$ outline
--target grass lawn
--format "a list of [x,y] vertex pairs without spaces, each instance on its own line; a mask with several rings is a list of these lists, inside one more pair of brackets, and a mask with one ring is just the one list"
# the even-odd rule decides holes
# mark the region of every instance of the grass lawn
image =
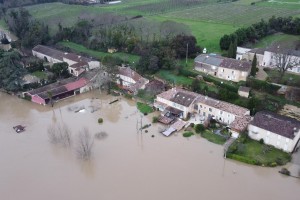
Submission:
[[137,63],[139,59],[139,56],[121,52],[117,52],[112,54],[111,53],[103,52],[92,50],[87,48],[82,45],[71,42],[63,41],[65,42],[59,42],[58,44],[69,48],[76,52],[81,53],[83,53],[98,59],[100,60],[105,56],[109,55],[110,56],[118,57],[125,61],[127,61],[130,63]]
[[227,140],[223,137],[219,135],[217,135],[213,133],[209,130],[205,130],[204,132],[200,133],[202,137],[213,143],[223,145],[226,141]]
[[225,34],[229,34],[234,32],[238,27],[234,27],[233,25],[220,24],[220,23],[207,22],[198,20],[187,19],[175,17],[170,17],[162,15],[159,15],[155,16],[150,16],[146,18],[157,20],[162,22],[165,21],[170,20],[187,25],[191,30],[193,35],[196,37],[198,45],[202,47],[207,49],[208,53],[217,52],[221,52],[219,45],[219,41],[221,37]]
[[254,46],[253,44],[253,48],[264,48],[268,47],[273,44],[275,43],[277,44],[284,43],[286,45],[287,43],[293,45],[295,44],[295,42],[300,40],[300,36],[295,35],[281,34],[272,34],[274,35],[267,36],[263,38],[257,43]]
[[147,114],[153,112],[154,111],[153,108],[146,104],[145,103],[137,102],[137,107],[140,112],[145,114],[146,112]]
[[160,70],[156,75],[160,78],[161,78],[171,83],[178,85],[183,85],[188,86],[192,84],[193,79],[191,78],[186,77],[184,76],[176,75],[170,71],[166,70]]
[[47,76],[45,72],[41,71],[36,71],[32,73],[32,75],[37,77],[41,79],[47,79]]
[[249,138],[247,139],[243,139],[246,138],[242,136],[242,137],[235,141],[230,147],[228,157],[251,164],[261,165],[266,166],[270,166],[283,165],[290,161],[291,157],[289,154],[272,146],[261,144],[257,141],[253,140]]
[[286,72],[283,77],[281,81],[280,78],[280,74],[278,70],[266,70],[266,72],[268,75],[268,79],[272,82],[277,83],[284,84],[292,86],[296,86],[299,87],[300,85],[300,75],[294,74],[295,73],[290,73]]
[[261,1],[256,3],[257,6],[266,7],[280,8],[284,8],[292,10],[300,10],[300,2],[297,0],[274,0],[273,2],[265,1]]

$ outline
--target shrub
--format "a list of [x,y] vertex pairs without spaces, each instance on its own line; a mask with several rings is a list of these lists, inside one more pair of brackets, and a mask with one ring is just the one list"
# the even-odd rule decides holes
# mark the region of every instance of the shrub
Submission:
[[132,99],[132,95],[131,95],[127,93],[125,93],[124,97],[128,99]]
[[259,142],[260,144],[264,144],[264,140],[262,139],[260,139]]
[[282,168],[279,172],[285,175],[289,175],[288,176],[290,175],[290,171],[286,168]]
[[152,123],[157,123],[158,121],[158,117],[156,116],[155,115],[152,119]]
[[99,118],[98,121],[99,124],[103,123],[103,118]]
[[239,161],[250,164],[255,165],[259,165],[260,163],[256,160],[244,157],[239,155],[233,154],[227,154],[227,158],[229,158]]
[[200,133],[204,131],[205,131],[205,129],[204,125],[200,124],[196,124],[198,125],[195,125],[195,129],[196,133]]
[[194,135],[194,133],[190,131],[186,132],[184,132],[183,135],[183,137],[192,137],[190,136]]

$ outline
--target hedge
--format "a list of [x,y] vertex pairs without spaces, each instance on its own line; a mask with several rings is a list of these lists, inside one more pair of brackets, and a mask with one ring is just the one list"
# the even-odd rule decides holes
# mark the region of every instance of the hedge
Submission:
[[281,87],[267,82],[265,81],[263,81],[248,77],[246,83],[247,86],[257,90],[263,91],[270,94],[276,94],[277,92]]
[[233,154],[227,154],[226,157],[229,158],[239,161],[249,164],[255,165],[259,165],[262,164],[257,161],[256,160],[245,157],[239,155]]
[[190,71],[191,70],[184,69],[180,68],[182,69],[179,69],[179,74],[183,76],[190,77],[195,77],[199,74],[198,73]]
[[207,82],[211,82],[218,86],[220,86],[220,87],[228,89],[229,91],[236,92],[237,94],[238,90],[238,86],[237,84],[231,85],[225,82],[219,81],[209,76],[203,76],[203,80]]

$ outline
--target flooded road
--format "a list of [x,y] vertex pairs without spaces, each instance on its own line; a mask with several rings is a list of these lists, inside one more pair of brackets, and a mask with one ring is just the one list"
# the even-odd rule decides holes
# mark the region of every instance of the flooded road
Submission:
[[[141,115],[138,113],[134,102],[123,99],[113,104],[108,103],[118,98],[98,95],[98,91],[74,97],[54,105],[54,108],[41,106],[10,96],[0,93],[0,199],[7,200],[33,200],[37,199],[50,200],[56,199],[63,200],[101,199],[106,200],[152,200],[156,199],[177,200],[222,199],[226,200],[245,199],[268,199],[277,200],[281,199],[298,200],[300,196],[300,179],[283,176],[277,172],[280,168],[265,168],[246,165],[222,158],[223,148],[196,136],[186,139],[179,133],[167,138],[158,133],[159,125],[154,125],[147,129],[149,133],[137,133],[137,120],[141,121]],[[49,142],[47,134],[47,126],[58,123],[66,123],[72,131],[73,139],[80,129],[87,127],[92,135],[104,130],[109,136],[101,140],[95,139],[92,159],[88,163],[78,160],[73,149],[68,149],[56,146]],[[26,131],[21,134],[16,134],[12,127],[18,124],[26,125]],[[150,124],[152,115],[142,117],[143,124]],[[75,113],[72,109],[83,106],[87,109],[84,112]],[[96,122],[100,116],[104,119],[104,123],[100,125]],[[91,113],[94,108],[97,108],[95,112]]]

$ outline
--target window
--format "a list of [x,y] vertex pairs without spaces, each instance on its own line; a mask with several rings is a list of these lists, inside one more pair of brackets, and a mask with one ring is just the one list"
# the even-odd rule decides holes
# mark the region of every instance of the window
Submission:
[[232,74],[234,74],[234,71],[232,71]]
[[212,112],[212,108],[209,108],[209,111]]
[[223,113],[223,111],[219,111],[220,115],[224,114]]
[[202,108],[202,105],[200,105],[200,108]]
[[194,106],[194,110],[198,110],[198,105],[196,103]]
[[221,71],[224,72],[224,69]]

